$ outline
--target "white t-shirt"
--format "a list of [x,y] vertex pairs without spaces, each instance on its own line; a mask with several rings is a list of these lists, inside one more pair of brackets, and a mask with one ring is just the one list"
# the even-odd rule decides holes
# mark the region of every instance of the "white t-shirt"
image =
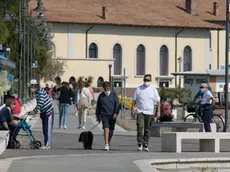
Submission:
[[136,102],[136,107],[137,113],[143,113],[147,115],[153,115],[154,111],[154,106],[156,103],[156,102],[160,101],[160,98],[157,89],[150,86],[147,87],[143,85],[141,85],[135,90],[133,98]]
[[87,99],[90,104],[91,104],[91,94],[88,88],[84,87],[82,90],[81,94],[79,89],[78,92],[78,101],[77,101],[78,103],[80,99]]
[[201,98],[201,102],[202,106],[204,104],[211,104],[211,100],[210,100],[213,96],[211,92],[208,90],[208,91],[204,93],[202,99]]

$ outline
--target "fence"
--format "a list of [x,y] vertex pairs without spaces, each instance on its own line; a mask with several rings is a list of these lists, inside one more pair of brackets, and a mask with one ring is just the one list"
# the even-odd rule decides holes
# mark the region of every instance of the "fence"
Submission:
[[[225,95],[224,94],[226,93],[222,92],[213,92],[213,94],[216,100],[216,104],[221,105],[219,106],[224,106],[225,104]],[[228,102],[230,102],[230,93],[228,93]]]

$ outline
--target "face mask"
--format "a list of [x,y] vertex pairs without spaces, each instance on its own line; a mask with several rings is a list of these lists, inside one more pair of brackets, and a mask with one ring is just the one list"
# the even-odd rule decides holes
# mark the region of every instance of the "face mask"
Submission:
[[206,92],[205,91],[204,88],[201,88],[200,91],[202,93]]
[[104,93],[108,96],[110,93],[110,91],[105,91]]
[[13,105],[12,104],[11,109],[14,109],[15,107],[15,105]]
[[31,92],[35,92],[37,90],[35,88],[31,88]]
[[149,85],[150,87],[150,82],[144,82],[144,85],[148,87]]

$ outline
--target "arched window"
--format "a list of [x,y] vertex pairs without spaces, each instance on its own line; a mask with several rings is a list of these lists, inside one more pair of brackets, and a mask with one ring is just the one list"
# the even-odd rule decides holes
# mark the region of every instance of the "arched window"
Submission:
[[103,77],[99,77],[97,80],[97,87],[102,87],[103,85],[104,80]]
[[95,43],[91,43],[89,47],[89,58],[98,58],[98,48],[96,44]]
[[113,48],[113,52],[114,64],[114,75],[122,75],[122,48],[120,44],[116,44]]
[[191,71],[192,69],[192,50],[190,46],[186,46],[184,49],[183,56],[184,56],[183,61],[183,65],[184,63],[183,68],[184,66],[184,71]]
[[145,47],[143,45],[139,45],[137,48],[136,53],[136,75],[144,75],[145,73],[145,63],[146,61],[145,57],[146,59],[145,54],[146,54],[145,50]]
[[160,52],[160,75],[163,76],[167,76],[169,73],[169,54],[167,46],[163,45],[162,47],[161,45]]

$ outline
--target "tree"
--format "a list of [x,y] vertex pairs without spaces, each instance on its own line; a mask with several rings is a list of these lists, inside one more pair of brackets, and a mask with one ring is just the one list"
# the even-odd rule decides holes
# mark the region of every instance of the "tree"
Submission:
[[77,83],[77,87],[78,89],[83,81],[85,82],[85,86],[87,87],[91,85],[93,81],[93,77],[91,76],[89,76],[86,78],[82,76],[78,78]]
[[183,107],[184,106],[188,103],[191,102],[191,96],[192,92],[190,90],[183,88],[179,87],[173,88],[167,88],[163,87],[159,89],[159,94],[162,100],[163,99],[167,99],[172,102],[173,102],[174,105],[180,105],[180,103]]
[[47,62],[46,63],[45,68],[42,68],[40,72],[41,78],[42,79],[46,82],[48,81],[52,81],[55,80],[56,75],[57,76],[61,76],[64,72],[65,63],[64,61],[60,59],[56,59],[48,58]]
[[[11,49],[10,55],[10,59],[14,61],[17,65],[19,55],[18,54],[18,50],[19,46],[18,42],[18,20],[17,22],[18,17],[19,1],[0,0],[0,5],[0,44],[4,44],[7,47]],[[39,66],[38,67],[37,71],[41,77],[45,79],[52,78],[54,77],[52,76],[58,73],[62,73],[64,66],[64,62],[58,59],[52,60],[51,57],[52,59],[51,49],[47,49],[45,45],[45,42],[43,38],[43,34],[42,32],[37,30],[38,31],[34,31],[33,35],[37,36],[37,40],[35,50],[35,60],[38,61]],[[3,17],[4,15],[5,10],[9,11],[13,14],[15,19],[14,19],[10,21],[4,21]],[[14,75],[17,80],[18,76],[18,70],[15,70],[10,72]],[[58,67],[58,71],[54,70],[55,67]],[[52,39],[52,34],[51,36],[49,39]],[[50,69],[53,72],[49,72]],[[47,76],[50,75],[50,77]]]

